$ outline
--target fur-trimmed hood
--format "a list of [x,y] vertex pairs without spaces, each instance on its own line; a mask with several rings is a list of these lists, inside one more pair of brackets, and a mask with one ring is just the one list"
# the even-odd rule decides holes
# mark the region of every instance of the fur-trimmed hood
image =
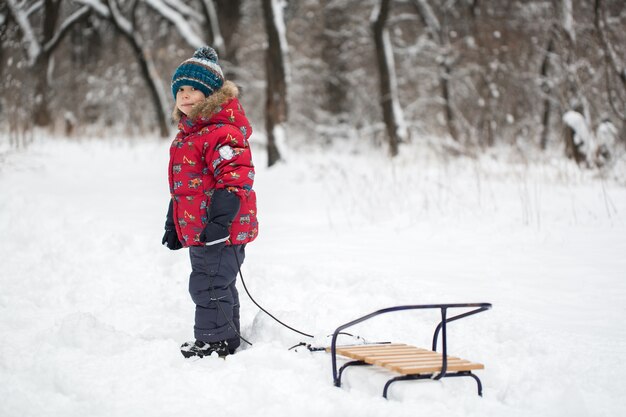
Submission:
[[[231,81],[225,81],[223,87],[208,97],[203,101],[195,105],[186,117],[192,121],[199,117],[209,118],[221,110],[221,106],[234,98],[238,98],[239,94],[239,90],[235,83]],[[184,115],[175,105],[172,117],[175,122],[179,122]]]

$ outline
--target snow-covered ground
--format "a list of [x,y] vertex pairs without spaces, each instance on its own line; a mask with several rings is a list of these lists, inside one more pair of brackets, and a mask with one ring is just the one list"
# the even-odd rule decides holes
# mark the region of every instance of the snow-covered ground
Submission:
[[[317,335],[314,345],[328,344],[326,336],[339,325],[376,309],[393,305],[452,302],[492,302],[494,309],[449,325],[449,352],[486,365],[478,374],[484,384],[484,398],[477,397],[474,381],[465,378],[395,383],[388,402],[381,398],[382,386],[392,375],[382,370],[348,368],[342,389],[332,386],[329,354],[286,350],[305,338],[278,326],[251,303],[241,288],[243,334],[255,344],[226,359],[183,360],[178,345],[192,337],[193,305],[187,292],[188,251],[171,252],[160,245],[168,195],[166,172],[169,141],[143,140],[83,141],[40,139],[23,152],[2,148],[0,162],[0,417],[81,416],[180,416],[185,415],[274,416],[611,416],[626,415],[626,365],[622,360],[626,346],[626,188],[594,178],[562,160],[510,165],[493,158],[444,160],[417,148],[406,148],[394,163],[370,150],[356,154],[350,145],[327,151],[290,151],[288,162],[267,170],[261,150],[256,149],[260,236],[248,249],[243,275],[255,299],[287,323]],[[437,317],[436,312],[412,312],[383,316],[351,330],[370,341],[390,340],[428,346]]]

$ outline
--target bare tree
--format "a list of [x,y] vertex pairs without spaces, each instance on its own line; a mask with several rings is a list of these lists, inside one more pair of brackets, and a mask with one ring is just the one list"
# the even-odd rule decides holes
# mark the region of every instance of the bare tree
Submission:
[[[106,0],[106,5],[98,0],[74,0],[78,2],[84,3],[93,9],[100,16],[111,21],[118,31],[127,41],[131,47],[138,62],[140,67],[141,73],[149,89],[152,100],[160,135],[164,137],[169,135],[167,109],[168,104],[158,71],[156,69],[153,59],[145,46],[143,37],[136,26],[136,10],[139,2],[134,1],[129,4],[126,10],[120,10],[117,0]],[[128,13],[128,17],[124,14]]]
[[211,0],[201,0],[202,9],[204,13],[205,21],[209,24],[207,25],[209,32],[207,38],[210,39],[210,42],[218,52],[223,55],[225,54],[225,48],[224,39],[220,27],[220,23],[217,10],[213,1]]
[[544,96],[543,101],[542,121],[540,137],[540,147],[543,151],[547,148],[551,116],[551,101],[550,97],[552,93],[552,88],[548,78],[551,56],[554,52],[555,44],[555,29],[551,29],[549,37],[540,69],[540,76],[541,90]]
[[111,20],[118,30],[127,40],[134,52],[139,64],[142,74],[148,85],[151,94],[159,128],[160,135],[164,137],[169,134],[167,113],[167,99],[158,72],[150,55],[144,45],[143,37],[136,27],[136,13],[137,2],[133,2],[128,12],[130,16],[127,18],[119,8],[116,0],[106,0],[110,15]]
[[[62,24],[58,25],[61,9],[61,0],[46,0],[34,2],[25,1],[19,3],[15,0],[7,0],[8,10],[22,32],[23,42],[28,60],[28,64],[35,77],[35,98],[34,123],[39,126],[49,126],[52,121],[49,105],[48,93],[50,89],[49,80],[50,61],[54,52],[73,25],[88,16],[90,7],[81,7],[63,20]],[[31,20],[41,21],[41,27],[37,29],[31,24]]]
[[[587,125],[590,114],[589,107],[577,73],[577,60],[576,56],[577,40],[575,16],[572,0],[556,0],[551,3],[551,9],[546,22],[548,27],[545,33],[544,44],[539,69],[538,89],[537,94],[542,98],[541,115],[541,123],[539,133],[539,145],[542,150],[547,149],[550,135],[554,108],[561,114],[572,110],[579,114],[585,115]],[[566,155],[579,163],[586,158],[582,153],[585,148],[582,144],[573,142],[581,140],[583,136],[576,136],[568,125],[560,125],[565,145]],[[558,123],[566,120],[562,118],[554,120]],[[589,136],[584,140],[589,140]]]
[[566,115],[576,113],[584,120],[578,124],[586,126],[590,124],[590,107],[584,94],[581,90],[575,68],[577,39],[576,35],[573,4],[571,0],[560,0],[560,23],[557,27],[561,42],[559,54],[563,57],[565,64],[565,95],[566,99],[565,106],[566,110],[563,117],[563,136],[565,147],[565,155],[570,158],[575,160],[577,164],[587,166],[588,154],[590,145],[591,135],[576,134],[574,129],[566,121]]
[[506,64],[501,61],[499,39],[495,34],[502,35],[494,24],[493,19],[486,11],[490,9],[492,5],[476,0],[470,3],[470,13],[472,30],[479,53],[476,57],[477,68],[473,68],[473,73],[477,78],[476,87],[479,98],[478,102],[481,110],[475,124],[478,134],[477,142],[484,146],[491,146],[495,144],[498,129],[501,124],[501,109],[500,102],[502,98],[500,91],[502,87],[497,78],[504,70]]
[[228,63],[225,69],[225,76],[229,79],[237,79],[237,74],[235,70],[238,65],[237,55],[240,44],[240,24],[242,16],[241,6],[242,0],[216,0],[217,12],[217,19],[220,23],[221,31],[223,38],[224,50],[219,58]]
[[[143,0],[151,9],[174,26],[185,42],[195,49],[199,48],[207,43],[203,33],[205,28],[209,28],[209,35],[212,25],[208,24],[202,13],[187,5],[177,0]],[[209,12],[214,12],[214,7],[211,0],[202,0],[203,10],[209,9]],[[220,54],[222,45],[218,49],[217,45],[215,48]],[[134,2],[136,8],[138,3]],[[222,35],[218,35],[220,39]]]
[[287,95],[288,81],[287,55],[288,49],[283,14],[284,3],[280,0],[262,0],[265,25],[268,38],[268,45],[265,57],[267,86],[265,118],[267,135],[268,161],[268,166],[272,166],[282,158],[278,147],[285,141],[285,125],[288,115]]
[[[266,106],[250,106],[248,111],[253,123],[264,122],[268,130],[268,160],[273,163],[280,158],[289,109],[289,124],[298,126],[297,136],[321,145],[355,136],[376,144],[380,136],[392,152],[397,152],[405,116],[413,131],[456,137],[459,145],[507,143],[521,150],[539,144],[542,148],[565,147],[570,156],[577,147],[591,159],[599,146],[598,123],[607,119],[617,126],[614,143],[621,146],[626,129],[625,32],[620,30],[626,18],[621,0],[533,0],[513,2],[494,0],[452,0],[441,2],[425,0],[367,0],[291,0],[283,11],[285,1],[195,0],[0,0],[0,82],[2,109],[1,124],[32,124],[34,100],[25,103],[29,108],[17,108],[9,91],[33,92],[37,86],[53,120],[59,120],[63,109],[77,128],[98,121],[110,128],[144,131],[145,124],[156,127],[155,118],[169,122],[166,111],[152,111],[153,101],[161,108],[171,105],[169,94],[154,94],[154,90],[167,93],[168,73],[190,49],[207,43],[216,47],[227,71],[245,81],[250,101],[266,101]],[[83,16],[72,28],[56,50],[47,66],[34,63],[45,58],[44,22],[54,22],[54,39],[60,39],[65,23]],[[566,130],[563,115],[575,110],[584,117],[589,135],[574,135]],[[125,98],[131,95],[147,104],[133,107]],[[278,10],[282,15],[265,19],[265,11]],[[373,15],[364,5],[378,5]],[[569,144],[563,145],[563,131],[567,131]],[[589,146],[581,146],[580,138],[590,140]],[[126,28],[133,32],[131,39],[123,34]],[[247,65],[236,67],[237,57]],[[285,50],[289,38],[289,61]],[[395,146],[389,137],[396,133]],[[47,113],[36,110],[37,118]]]
[[444,55],[439,59],[439,80],[444,108],[444,113],[449,134],[456,141],[460,140],[455,123],[454,113],[451,101],[450,89],[449,85],[452,69],[452,58],[450,55],[450,44],[446,41],[447,36],[441,26],[439,20],[427,0],[413,0],[413,3],[424,25],[428,30],[431,37]]
[[[4,5],[0,5],[0,77],[2,77],[5,63],[4,54],[4,42],[2,41],[6,33],[8,26],[9,15],[8,14],[8,8],[6,4],[2,4]],[[0,107],[0,114],[2,109]]]
[[196,10],[193,6],[188,5],[179,0],[142,0],[159,15],[169,22],[174,26],[185,42],[195,49],[205,45],[210,44],[217,51],[220,56],[225,54],[225,46],[217,10],[213,0],[199,0],[200,10]]
[[170,22],[176,29],[185,42],[195,49],[205,45],[211,45],[218,53],[220,60],[228,63],[224,70],[227,79],[236,79],[237,52],[238,48],[237,35],[241,18],[241,0],[199,0],[199,9],[178,0],[142,0],[164,19]]
[[[622,122],[626,122],[626,101],[613,91],[611,82],[615,74],[620,82],[622,91],[626,93],[626,63],[619,58],[619,54],[615,50],[615,48],[610,39],[607,28],[604,8],[602,0],[595,0],[594,5],[594,24],[600,40],[600,44],[603,49],[605,64],[606,90],[610,105],[613,112]],[[618,99],[620,103],[615,103]]]
[[386,24],[391,10],[391,0],[381,0],[374,10],[371,16],[371,22],[374,35],[379,73],[380,89],[380,97],[383,113],[383,118],[386,126],[389,143],[389,150],[392,157],[398,155],[399,149],[399,143],[404,142],[408,139],[408,134],[398,96],[397,83],[393,53],[393,49],[390,38],[389,31]]
[[348,71],[347,67],[346,54],[342,49],[344,42],[342,34],[343,30],[346,26],[348,19],[348,12],[345,8],[345,3],[341,3],[333,0],[325,0],[322,5],[321,16],[324,21],[324,25],[322,37],[324,44],[322,51],[322,59],[327,69],[327,73],[324,80],[325,98],[325,106],[335,123],[341,122],[347,109],[348,83],[344,76]]

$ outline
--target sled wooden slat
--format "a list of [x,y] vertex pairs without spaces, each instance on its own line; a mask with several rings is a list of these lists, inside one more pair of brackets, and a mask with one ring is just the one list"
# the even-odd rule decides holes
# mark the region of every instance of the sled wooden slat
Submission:
[[[389,368],[395,371],[404,375],[412,375],[417,374],[432,373],[441,371],[441,362],[436,364],[415,366],[391,367]],[[484,369],[484,365],[477,363],[472,363],[468,361],[457,363],[448,363],[447,368],[448,371],[469,371],[473,370]]]
[[356,354],[352,353],[344,356],[359,360],[363,360],[369,363],[371,361],[386,359],[390,360],[397,359],[427,359],[431,360],[436,359],[441,359],[441,356],[432,356],[419,351],[417,352],[406,352],[402,353],[388,352],[390,353],[381,352],[362,354]]
[[[404,375],[415,375],[438,372],[442,371],[442,354],[425,349],[403,344],[378,344],[380,345],[336,347],[337,354],[369,364],[380,366]],[[459,358],[451,356],[447,356],[447,372],[452,372],[467,371],[479,369],[484,369],[484,365]],[[326,349],[330,352],[330,347]]]
[[[391,357],[387,358],[378,358],[374,361],[373,365],[383,366],[386,364],[404,364],[409,363],[413,364],[432,363],[437,363],[441,364],[442,362],[441,358],[421,358],[417,359],[413,358],[404,358]],[[448,364],[452,361],[459,360],[463,360],[455,357],[448,356]]]
[[412,357],[421,356],[426,356],[423,351],[411,350],[399,351],[391,350],[387,352],[378,350],[372,352],[366,351],[368,352],[342,352],[338,351],[337,353],[342,355],[348,357],[359,360],[363,360],[363,358],[388,357],[395,356],[408,356]]
[[354,351],[367,350],[371,350],[379,348],[392,347],[400,347],[406,346],[408,345],[404,344],[384,343],[382,344],[376,344],[358,345],[348,346],[341,348],[344,349],[348,349]]

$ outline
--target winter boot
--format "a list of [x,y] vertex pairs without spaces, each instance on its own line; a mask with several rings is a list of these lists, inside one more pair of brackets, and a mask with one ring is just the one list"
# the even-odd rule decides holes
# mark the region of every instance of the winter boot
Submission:
[[201,358],[206,356],[210,356],[215,351],[219,357],[223,357],[228,356],[230,352],[226,341],[210,342],[205,342],[197,340],[194,342],[186,342],[181,345],[181,353],[185,358],[189,358],[195,356]]

